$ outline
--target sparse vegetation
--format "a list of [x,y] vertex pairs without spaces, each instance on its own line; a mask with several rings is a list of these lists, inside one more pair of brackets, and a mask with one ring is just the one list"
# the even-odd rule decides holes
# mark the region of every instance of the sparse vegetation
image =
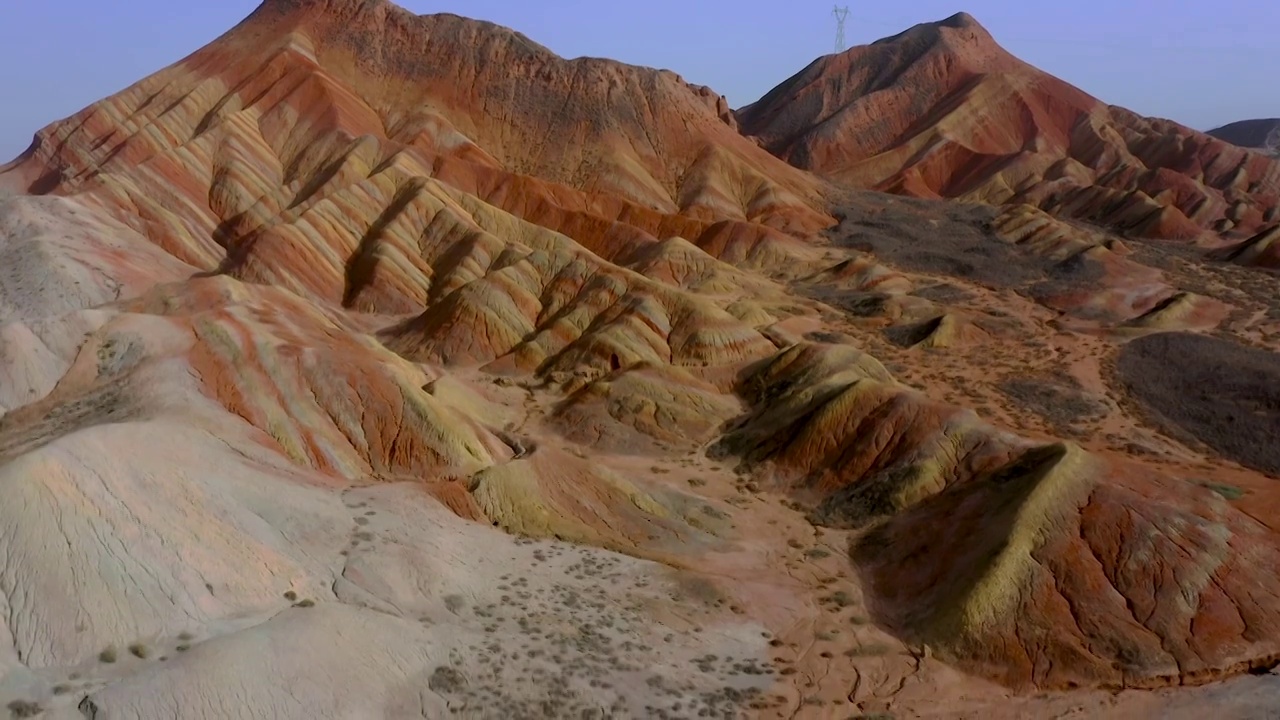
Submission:
[[844,654],[849,657],[861,657],[882,656],[890,653],[891,648],[883,643],[867,643],[847,650]]
[[678,598],[694,600],[704,604],[713,604],[722,603],[724,599],[722,594],[713,582],[699,575],[681,572],[678,577]]
[[465,600],[461,595],[451,594],[444,596],[443,601],[447,610],[452,613],[457,614],[465,608],[466,604]]
[[1245,346],[1235,342],[1192,333],[1170,332],[1143,336],[1124,345],[1116,364],[1116,372],[1126,389],[1150,410],[1150,418],[1189,443],[1203,443],[1231,460],[1264,472],[1280,473],[1280,445],[1273,440],[1280,435],[1280,354]]
[[1041,417],[1057,432],[1064,432],[1076,425],[1101,418],[1108,412],[1107,404],[1064,382],[1057,382],[1047,379],[1018,376],[999,383],[999,389],[1020,407]]
[[446,666],[439,666],[433,672],[428,681],[429,688],[436,692],[449,694],[457,693],[466,687],[466,679],[464,675],[454,668]]
[[854,598],[845,591],[841,590],[835,592],[831,595],[824,598],[824,602],[830,603],[836,607],[842,609],[855,604]]
[[1218,494],[1224,498],[1232,501],[1242,499],[1245,494],[1244,490],[1236,486],[1228,484],[1205,481],[1199,481],[1198,484]]
[[129,652],[136,657],[142,659],[146,659],[150,653],[148,647],[141,643],[133,643],[128,648]]
[[43,708],[35,702],[24,700],[14,700],[9,703],[7,707],[12,718],[32,718],[44,712]]
[[118,658],[118,650],[113,646],[109,646],[100,652],[98,658],[100,662],[107,663],[115,663]]

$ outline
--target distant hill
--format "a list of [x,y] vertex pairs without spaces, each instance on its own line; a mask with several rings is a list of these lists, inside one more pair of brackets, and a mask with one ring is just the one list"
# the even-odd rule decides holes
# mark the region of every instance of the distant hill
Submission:
[[1238,146],[1249,148],[1262,148],[1266,146],[1266,139],[1270,133],[1280,127],[1280,118],[1270,118],[1268,119],[1253,119],[1234,122],[1209,131],[1207,134]]
[[1008,53],[972,16],[960,13],[940,22],[921,24],[891,38],[822,57],[737,114],[739,127],[781,158],[839,183],[925,198],[948,198],[999,204],[1029,204],[1056,215],[1092,222],[1145,237],[1190,238],[1228,223],[1244,232],[1258,230],[1270,223],[1264,216],[1280,199],[1280,185],[1268,160],[1170,121],[1146,117],[1103,102]]

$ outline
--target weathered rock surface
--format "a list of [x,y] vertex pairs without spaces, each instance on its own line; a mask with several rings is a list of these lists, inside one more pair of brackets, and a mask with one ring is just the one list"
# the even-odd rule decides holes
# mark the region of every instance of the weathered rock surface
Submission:
[[[1241,717],[1280,698],[1280,684],[1265,673],[1280,655],[1280,495],[1269,478],[1267,382],[1280,336],[1280,310],[1256,268],[1270,263],[1266,210],[1278,176],[1266,159],[1101,104],[1014,61],[965,15],[820,62],[742,117],[770,149],[846,184],[843,189],[780,160],[740,133],[723,99],[672,74],[598,59],[563,60],[516,32],[451,15],[415,16],[381,0],[269,0],[239,26],[179,63],[38,133],[30,150],[0,173],[0,708],[55,717],[714,717],[899,716],[1011,718],[1085,712],[1131,717],[1174,709]],[[1236,234],[1213,248],[1236,262],[1205,266],[1195,250],[1142,238],[1198,236],[1228,223]],[[848,184],[1006,205],[962,204],[855,191]],[[1210,683],[1251,670],[1228,686],[1139,692],[1133,689]]]

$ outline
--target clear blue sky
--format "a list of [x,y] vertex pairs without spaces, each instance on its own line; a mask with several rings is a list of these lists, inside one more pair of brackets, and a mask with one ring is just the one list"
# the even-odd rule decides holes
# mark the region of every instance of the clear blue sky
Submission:
[[[971,13],[1013,53],[1108,102],[1204,129],[1242,118],[1280,116],[1280,3],[1276,0],[903,0],[839,0],[850,8],[847,36],[849,45],[866,43],[921,22],[941,19],[961,10]],[[829,0],[402,0],[401,5],[417,13],[452,12],[509,25],[567,58],[588,55],[671,69],[727,95],[734,107],[749,103],[832,47],[836,30]],[[231,27],[255,8],[258,0],[0,0],[0,163],[24,150],[36,130],[120,89],[191,52]]]

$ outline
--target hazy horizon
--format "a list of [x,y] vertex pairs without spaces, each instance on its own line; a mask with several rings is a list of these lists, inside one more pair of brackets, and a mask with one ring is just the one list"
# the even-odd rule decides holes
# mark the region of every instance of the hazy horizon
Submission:
[[[912,7],[868,8],[843,0],[850,8],[846,46],[866,44],[919,23],[940,20],[962,10],[971,13],[1011,53],[1107,102],[1204,130],[1244,119],[1280,116],[1280,97],[1268,68],[1268,42],[1280,23],[1280,4],[1233,0],[1170,12],[1151,0],[1118,7],[1121,3],[1085,0],[1056,7],[1022,7],[999,0],[917,0]],[[449,12],[508,25],[565,57],[597,56],[639,65],[667,68],[727,96],[734,108],[749,104],[820,56],[834,51],[835,27],[831,2],[792,2],[784,12],[758,0],[688,2],[604,3],[564,0],[552,7],[500,0],[401,0],[400,5],[418,13]],[[182,7],[156,0],[133,0],[125,6],[109,8],[83,0],[44,0],[40,3],[13,4],[0,14],[0,84],[7,93],[6,112],[0,119],[0,163],[25,151],[36,131],[173,63],[222,34],[254,10],[259,0],[192,3]],[[58,37],[57,52],[50,53],[50,37]]]

